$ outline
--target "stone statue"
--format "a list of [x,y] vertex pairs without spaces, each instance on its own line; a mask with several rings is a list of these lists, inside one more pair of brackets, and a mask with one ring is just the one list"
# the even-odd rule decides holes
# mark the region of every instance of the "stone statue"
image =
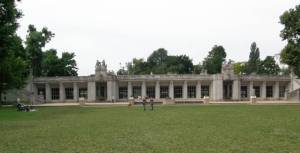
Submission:
[[233,66],[232,61],[227,61],[229,62],[225,61],[224,60],[222,67],[222,73],[230,74],[233,73]]
[[96,72],[98,71],[102,71],[106,72],[107,70],[107,66],[104,60],[101,62],[98,61],[100,60],[97,60],[95,68]]

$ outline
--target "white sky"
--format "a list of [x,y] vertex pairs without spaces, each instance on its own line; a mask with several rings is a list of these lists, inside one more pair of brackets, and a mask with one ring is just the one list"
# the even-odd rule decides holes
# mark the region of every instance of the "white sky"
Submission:
[[294,7],[299,4],[299,0],[197,0],[89,0],[24,0],[17,6],[24,12],[24,17],[19,21],[21,25],[17,33],[23,38],[25,38],[28,25],[33,24],[39,29],[45,26],[50,30],[55,33],[55,36],[45,48],[53,48],[57,49],[60,57],[62,51],[75,52],[80,75],[88,75],[94,73],[94,67],[97,59],[101,60],[105,59],[108,65],[108,69],[116,71],[120,68],[120,63],[124,64],[130,61],[135,57],[140,58],[147,58],[152,51],[160,48],[164,48],[168,50],[170,55],[176,55],[185,54],[193,59],[194,64],[199,63],[203,58],[207,56],[208,52],[215,44],[222,45],[226,50],[227,54],[227,58],[239,61],[247,60],[249,55],[250,46],[251,42],[256,41],[261,52],[261,58],[279,53],[285,44],[279,36],[280,31],[283,27],[279,23],[279,17],[284,11]]

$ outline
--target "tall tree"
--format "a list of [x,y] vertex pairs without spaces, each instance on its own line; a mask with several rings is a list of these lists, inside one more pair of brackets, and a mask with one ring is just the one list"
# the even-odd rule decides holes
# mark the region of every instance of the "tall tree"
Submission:
[[53,33],[46,28],[44,28],[40,31],[36,31],[38,30],[32,25],[29,25],[28,30],[28,34],[26,38],[25,45],[26,43],[26,48],[25,48],[29,55],[31,69],[32,69],[33,76],[37,76],[37,77],[42,75],[42,63],[43,53],[42,49],[45,47],[46,43],[48,43],[54,35]]
[[297,5],[296,7],[289,10],[283,13],[280,17],[280,23],[284,25],[284,29],[282,30],[280,36],[284,39],[282,40],[287,40],[288,43],[281,52],[281,62],[282,62],[290,66],[298,77],[300,77],[300,5]]
[[249,60],[248,61],[246,65],[246,70],[247,74],[256,73],[258,72],[258,70],[260,63],[260,53],[259,49],[254,41],[251,45],[250,50]]
[[221,73],[222,65],[225,60],[226,56],[226,54],[225,49],[221,46],[215,45],[209,53],[208,56],[204,59],[203,64],[204,67],[210,75],[211,74]]
[[63,70],[61,74],[61,76],[77,76],[78,74],[77,75],[77,70],[78,70],[76,62],[74,58],[75,58],[75,54],[74,53],[64,52],[63,51],[62,56],[60,60],[61,66]]
[[278,75],[280,71],[280,67],[279,66],[276,62],[273,56],[267,56],[261,63],[261,64],[258,71],[260,75],[261,74],[276,75]]
[[77,76],[77,69],[78,71],[77,65],[75,59],[74,60],[75,55],[74,53],[70,53],[66,52],[62,53],[62,57],[60,59],[57,55],[57,51],[55,49],[51,49],[44,52],[43,51],[42,68],[42,75],[45,76]]
[[154,66],[155,64],[156,66],[161,64],[165,62],[168,56],[168,54],[167,50],[166,50],[163,48],[159,48],[159,49],[155,51],[148,57],[147,62],[152,65]]
[[25,83],[28,74],[27,67],[27,62],[25,59],[27,53],[24,53],[24,49],[22,44],[22,40],[17,36],[16,31],[18,27],[17,21],[22,15],[21,11],[16,8],[16,0],[6,0],[4,1],[0,1],[0,101],[2,101],[2,93],[9,89],[14,88],[18,88],[22,87]]

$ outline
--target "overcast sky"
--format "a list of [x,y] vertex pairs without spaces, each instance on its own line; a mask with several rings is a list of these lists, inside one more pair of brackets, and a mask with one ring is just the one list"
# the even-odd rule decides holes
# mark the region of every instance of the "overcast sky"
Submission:
[[50,30],[55,33],[55,36],[46,48],[53,48],[57,49],[60,57],[62,51],[75,52],[80,75],[88,75],[94,73],[94,67],[97,59],[101,60],[105,59],[108,65],[108,69],[117,71],[120,67],[120,63],[124,64],[130,61],[135,57],[140,58],[147,58],[152,51],[160,48],[164,48],[168,50],[169,54],[174,55],[186,54],[193,59],[194,64],[199,63],[206,56],[214,44],[221,45],[226,49],[227,54],[227,58],[239,61],[243,61],[248,59],[250,46],[251,42],[256,41],[261,52],[262,59],[267,55],[273,55],[280,52],[285,44],[279,36],[280,31],[283,27],[279,23],[279,16],[285,11],[299,4],[299,0],[200,0],[99,0],[24,0],[17,6],[24,12],[24,17],[19,21],[21,25],[17,33],[25,39],[28,25],[33,24],[39,29],[45,26]]

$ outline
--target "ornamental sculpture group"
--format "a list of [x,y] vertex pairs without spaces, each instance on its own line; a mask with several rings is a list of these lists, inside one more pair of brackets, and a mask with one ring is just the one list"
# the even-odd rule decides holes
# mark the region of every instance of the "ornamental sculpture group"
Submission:
[[102,71],[107,72],[107,66],[104,60],[101,62],[98,60],[97,59],[96,66],[95,67],[96,71]]

